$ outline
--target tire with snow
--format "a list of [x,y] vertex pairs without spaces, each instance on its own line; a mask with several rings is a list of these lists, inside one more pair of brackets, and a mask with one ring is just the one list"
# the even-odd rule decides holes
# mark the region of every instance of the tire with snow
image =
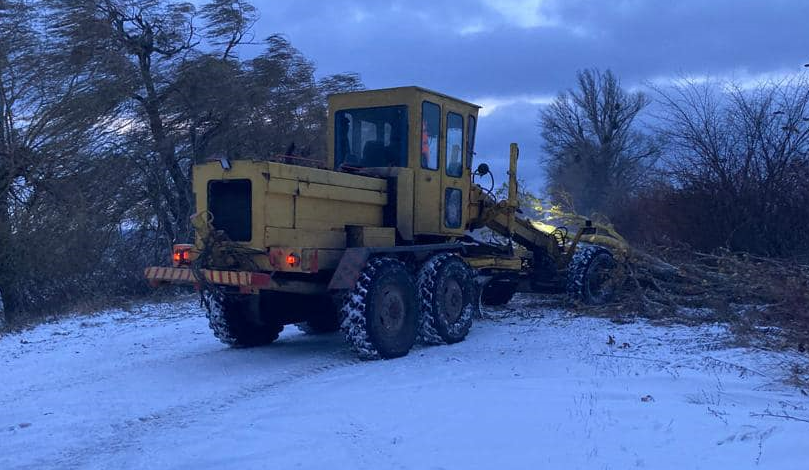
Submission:
[[418,327],[419,315],[415,284],[404,263],[394,258],[377,258],[369,261],[361,273],[354,287],[345,298],[342,309],[343,320],[341,327],[349,344],[362,359],[394,358],[406,355],[415,343]]
[[203,297],[210,328],[216,338],[232,347],[251,347],[269,344],[276,340],[283,329],[283,325],[262,319],[259,295],[245,295],[225,293],[218,290],[207,290]]
[[420,339],[430,344],[455,343],[464,340],[470,329],[473,318],[479,309],[479,295],[473,272],[461,258],[453,254],[441,254],[433,257],[426,262],[419,271],[418,282],[421,316],[419,331]]
[[507,279],[495,279],[491,281],[483,288],[480,301],[483,305],[490,306],[501,306],[506,304],[511,301],[516,292],[517,287],[517,283]]
[[617,289],[617,285],[612,278],[616,266],[616,262],[611,253],[604,248],[596,246],[581,246],[576,252],[568,267],[567,284],[567,292],[571,299],[590,305],[598,305],[607,303],[613,298]]

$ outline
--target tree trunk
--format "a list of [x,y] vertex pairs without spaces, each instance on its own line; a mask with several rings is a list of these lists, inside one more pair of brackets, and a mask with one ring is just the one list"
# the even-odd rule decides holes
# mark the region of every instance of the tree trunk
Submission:
[[[7,320],[5,310],[5,305],[4,300],[11,302],[11,294],[7,288],[9,283],[12,279],[11,276],[14,272],[10,265],[11,259],[10,245],[11,239],[11,230],[8,205],[7,202],[8,194],[5,192],[0,193],[0,331],[4,328]],[[3,296],[4,292],[6,295],[5,300]],[[13,304],[9,304],[10,309]]]
[[164,195],[169,206],[177,212],[173,228],[173,241],[187,241],[190,237],[191,193],[190,182],[185,176],[176,158],[175,144],[166,131],[161,115],[160,104],[161,100],[155,87],[151,67],[151,58],[149,50],[142,50],[139,56],[140,73],[146,90],[146,96],[143,102],[156,151],[164,168],[168,173],[174,187],[168,187]]
[[3,295],[4,291],[8,295],[7,286],[11,278],[13,271],[9,265],[11,258],[11,238],[10,211],[8,202],[9,198],[9,189],[13,180],[14,171],[10,166],[11,160],[9,155],[11,148],[6,130],[8,121],[7,106],[5,99],[5,85],[0,80],[0,331],[6,326],[5,305]]
[[3,192],[0,196],[0,331],[5,328],[7,322],[3,294],[5,290],[6,277],[8,273],[3,274],[6,270],[3,260],[8,260],[9,254],[8,252],[11,232],[10,228],[8,208],[6,202],[7,195]]

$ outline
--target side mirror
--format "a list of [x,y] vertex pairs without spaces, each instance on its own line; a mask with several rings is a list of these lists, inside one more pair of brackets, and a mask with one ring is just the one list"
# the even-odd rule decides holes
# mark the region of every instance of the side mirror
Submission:
[[485,176],[485,175],[490,173],[490,169],[486,163],[483,163],[479,164],[475,172],[476,175],[481,176]]

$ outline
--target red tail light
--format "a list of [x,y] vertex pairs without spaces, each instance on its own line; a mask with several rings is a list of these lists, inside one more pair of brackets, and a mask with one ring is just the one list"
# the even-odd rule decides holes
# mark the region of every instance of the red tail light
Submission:
[[193,259],[191,250],[194,248],[194,245],[186,244],[178,244],[173,246],[172,255],[172,261],[175,266],[179,266],[186,265],[190,264]]
[[297,254],[293,253],[292,253],[288,255],[286,259],[287,263],[290,267],[296,267],[300,262],[300,258]]

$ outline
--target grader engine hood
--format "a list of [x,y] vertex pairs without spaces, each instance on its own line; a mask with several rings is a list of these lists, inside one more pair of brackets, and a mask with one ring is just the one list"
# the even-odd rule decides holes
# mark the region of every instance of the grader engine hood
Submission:
[[[197,229],[197,251],[218,254],[211,260],[219,267],[250,269],[262,271],[284,271],[310,273],[323,269],[333,269],[338,263],[340,253],[347,245],[347,227],[356,226],[380,227],[383,221],[383,210],[388,202],[388,185],[385,179],[362,176],[297,165],[259,161],[234,161],[228,170],[217,161],[194,166],[193,182],[198,214],[194,224]],[[240,252],[240,256],[227,258],[228,252]]]

